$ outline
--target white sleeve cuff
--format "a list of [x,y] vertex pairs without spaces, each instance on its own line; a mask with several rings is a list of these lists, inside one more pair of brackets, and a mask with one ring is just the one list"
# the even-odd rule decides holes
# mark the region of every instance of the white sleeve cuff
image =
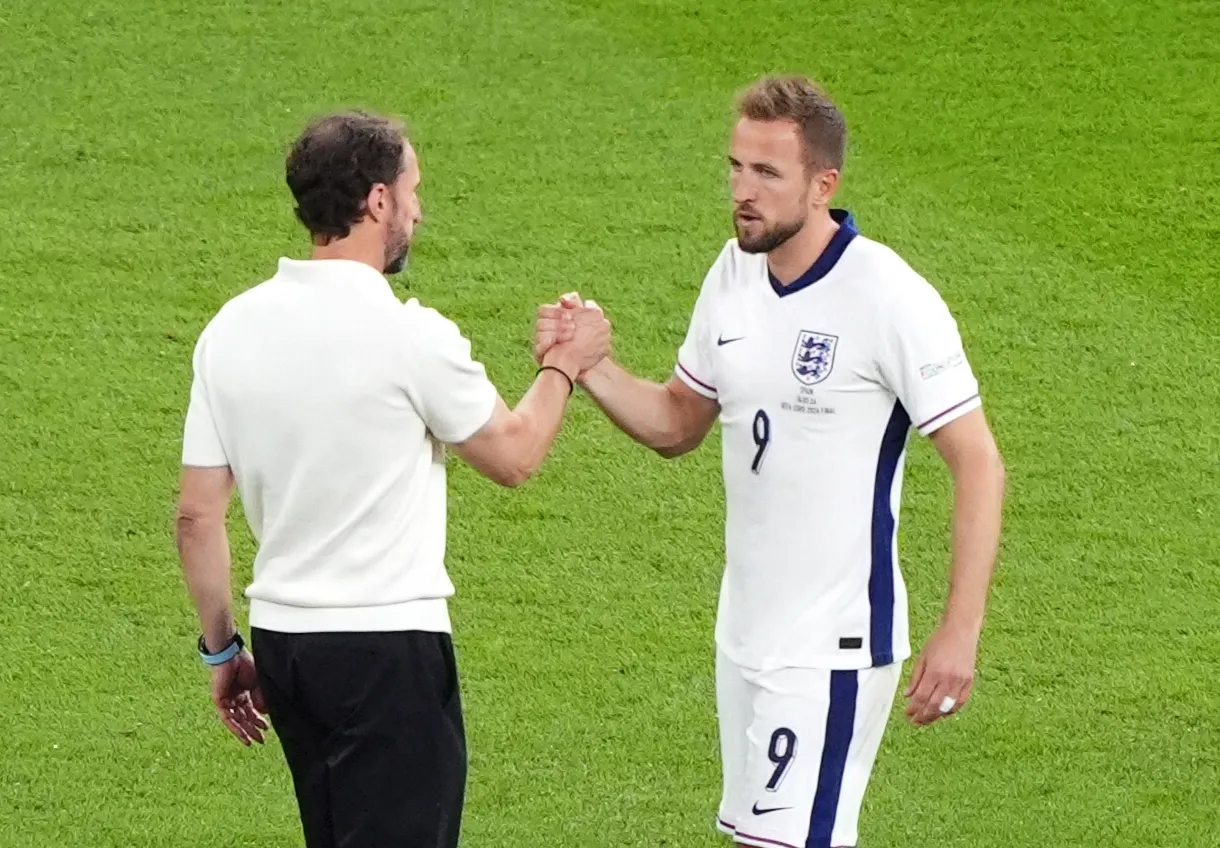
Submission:
[[982,406],[980,394],[975,394],[969,398],[951,406],[923,421],[917,424],[917,428],[921,435],[928,436],[940,428],[972,411]]
[[490,382],[488,382],[483,406],[477,407],[478,412],[473,414],[463,422],[464,426],[445,433],[433,433],[442,442],[448,444],[460,444],[471,438],[481,430],[489,423],[495,412],[499,398],[498,392]]
[[691,372],[679,362],[675,368],[675,374],[690,388],[698,394],[706,398],[715,400],[719,397],[716,388],[694,376]]

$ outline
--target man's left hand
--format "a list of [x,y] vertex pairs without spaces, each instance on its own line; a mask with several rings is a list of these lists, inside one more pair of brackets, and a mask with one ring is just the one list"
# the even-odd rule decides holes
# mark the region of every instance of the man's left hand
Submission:
[[238,656],[227,662],[211,669],[211,695],[213,703],[222,722],[239,741],[248,746],[254,741],[262,744],[264,740],[263,731],[268,729],[269,725],[262,715],[266,708],[260,689],[253,656],[244,649]]
[[978,638],[977,632],[943,623],[930,637],[914,666],[911,681],[903,695],[909,700],[905,715],[915,726],[925,726],[960,710],[969,698],[975,674]]

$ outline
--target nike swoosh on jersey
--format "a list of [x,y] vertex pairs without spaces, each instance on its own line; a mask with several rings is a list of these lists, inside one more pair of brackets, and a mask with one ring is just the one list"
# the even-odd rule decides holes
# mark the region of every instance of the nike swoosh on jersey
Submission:
[[751,810],[754,816],[759,816],[778,811],[793,809],[790,807],[784,807],[764,808],[760,809],[756,802]]
[[728,339],[724,339],[721,335],[717,340],[717,346],[723,346],[730,343],[744,339],[746,337],[736,337]]

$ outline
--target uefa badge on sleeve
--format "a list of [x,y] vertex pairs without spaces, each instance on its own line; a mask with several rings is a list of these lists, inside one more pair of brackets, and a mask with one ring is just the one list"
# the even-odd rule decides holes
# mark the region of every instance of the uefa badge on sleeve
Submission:
[[833,335],[802,330],[798,337],[792,359],[793,373],[802,384],[809,386],[822,382],[829,376],[833,367],[838,337]]

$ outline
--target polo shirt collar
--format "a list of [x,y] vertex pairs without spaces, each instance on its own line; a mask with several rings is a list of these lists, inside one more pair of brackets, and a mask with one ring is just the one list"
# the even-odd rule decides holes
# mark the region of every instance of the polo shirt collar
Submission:
[[278,262],[278,274],[289,279],[304,283],[343,282],[370,288],[375,290],[392,291],[389,283],[383,274],[371,266],[359,261],[343,259],[310,259],[304,260],[281,257]]

